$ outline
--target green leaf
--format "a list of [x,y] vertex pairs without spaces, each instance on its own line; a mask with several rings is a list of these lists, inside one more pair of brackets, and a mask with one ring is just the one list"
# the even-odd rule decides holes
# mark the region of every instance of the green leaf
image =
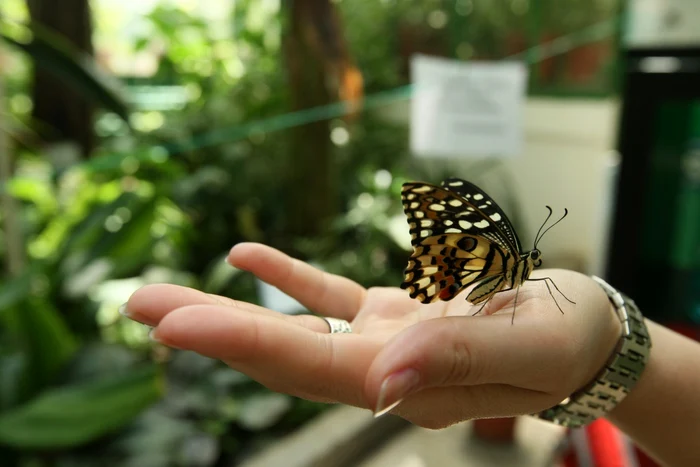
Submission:
[[26,359],[18,351],[7,355],[0,355],[0,374],[2,374],[2,378],[0,378],[0,414],[5,409],[13,407],[21,401],[22,396],[21,392],[22,388],[21,382],[26,366]]
[[[98,243],[109,233],[105,231],[104,226],[106,219],[120,208],[125,208],[133,210],[145,203],[138,195],[132,192],[124,192],[115,199],[107,203],[93,206],[90,209],[81,220],[71,227],[72,231],[66,241],[61,247],[60,256],[64,257],[71,252],[82,251],[93,248]],[[95,254],[81,262],[71,265],[71,268],[82,267],[90,260],[100,256],[99,254]]]
[[15,177],[9,181],[7,186],[9,194],[19,200],[33,203],[45,215],[52,214],[57,207],[58,203],[56,195],[52,190],[51,184],[46,181],[24,177]]
[[20,274],[20,275],[1,284],[0,285],[0,314],[8,310],[13,306],[25,299],[29,296],[31,292],[33,279],[35,278],[35,272],[30,268],[28,268]]
[[[62,266],[64,293],[75,298],[86,294],[92,285],[115,276],[132,274],[151,260],[154,240],[150,232],[154,221],[156,204],[154,198],[143,199],[131,193],[124,193],[118,199],[87,216],[85,230],[79,224],[68,241],[65,252],[70,247],[77,256],[70,261],[70,265],[66,261]],[[113,214],[119,208],[126,208],[132,218],[116,232],[107,232],[104,227],[105,219]],[[81,240],[81,244],[77,244],[76,240]]]
[[44,67],[64,79],[66,83],[96,103],[120,116],[128,125],[129,110],[117,81],[101,72],[91,56],[78,50],[61,36],[35,23],[28,26],[0,19],[0,39],[30,55],[37,64]]
[[77,348],[77,343],[75,337],[56,308],[46,301],[36,298],[30,298],[14,308],[7,317],[17,341],[25,355],[27,362],[21,383],[25,400],[52,382],[59,372],[74,354]]
[[134,51],[138,52],[142,51],[149,45],[151,41],[151,37],[140,37],[135,41],[133,45]]
[[32,262],[18,275],[5,281],[0,281],[0,319],[4,312],[9,310],[14,306],[19,304],[38,292],[42,287],[43,283],[51,273],[51,263],[41,260],[37,260]]
[[150,365],[132,372],[86,384],[75,385],[48,391],[28,404],[0,416],[0,443],[22,449],[51,449],[72,447],[84,444],[122,427],[161,397],[164,391],[163,378],[155,365]]

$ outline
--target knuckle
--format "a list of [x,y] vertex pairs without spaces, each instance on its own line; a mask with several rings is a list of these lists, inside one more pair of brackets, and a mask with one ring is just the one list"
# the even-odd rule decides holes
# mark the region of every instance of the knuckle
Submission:
[[242,308],[239,301],[228,297],[224,297],[219,295],[208,293],[207,296],[211,299],[213,303],[238,308]]
[[447,372],[444,374],[442,384],[449,384],[470,382],[475,380],[479,376],[476,368],[474,364],[474,357],[471,349],[468,343],[460,339],[454,340],[450,348],[450,355],[447,356],[450,362]]
[[330,334],[316,334],[315,336],[317,341],[315,347],[317,356],[322,357],[315,360],[318,366],[315,370],[319,372],[319,374],[325,374],[331,371],[337,358],[335,346],[333,344],[333,340],[329,338]]
[[452,363],[448,377],[448,382],[461,382],[469,379],[472,374],[472,368],[471,361],[472,359],[469,347],[466,343],[462,342],[454,343],[452,351],[453,355]]
[[[293,317],[299,326],[319,332],[323,332],[328,333],[329,330],[327,322],[318,316],[306,314],[302,314]],[[321,344],[320,340],[318,344]]]

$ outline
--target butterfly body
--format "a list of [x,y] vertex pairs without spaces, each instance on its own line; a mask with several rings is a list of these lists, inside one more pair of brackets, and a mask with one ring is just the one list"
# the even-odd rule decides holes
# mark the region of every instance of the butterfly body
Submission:
[[522,285],[528,278],[535,266],[529,256],[514,261],[514,264],[506,264],[503,273],[489,277],[478,283],[474,290],[468,295],[467,299],[470,303],[477,304],[489,299],[494,294],[502,290],[513,289]]
[[541,253],[536,247],[528,251],[523,251],[517,233],[501,208],[483,191],[469,182],[454,177],[442,182],[442,186],[418,182],[404,183],[402,190],[402,201],[409,225],[413,252],[409,260],[401,287],[408,290],[411,297],[425,303],[450,300],[469,286],[476,284],[466,298],[472,304],[485,303],[500,291],[519,288],[530,276],[533,270],[541,265]]

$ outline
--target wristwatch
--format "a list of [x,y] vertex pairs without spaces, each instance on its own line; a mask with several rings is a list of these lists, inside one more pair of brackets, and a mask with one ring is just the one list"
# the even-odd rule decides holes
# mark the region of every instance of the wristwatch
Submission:
[[623,400],[636,384],[648,361],[651,345],[651,340],[642,315],[633,300],[618,291],[600,278],[593,276],[591,277],[602,287],[615,307],[616,312],[622,324],[622,336],[607,364],[591,383],[556,405],[535,415],[537,417],[566,427],[577,428],[588,424],[607,413]]

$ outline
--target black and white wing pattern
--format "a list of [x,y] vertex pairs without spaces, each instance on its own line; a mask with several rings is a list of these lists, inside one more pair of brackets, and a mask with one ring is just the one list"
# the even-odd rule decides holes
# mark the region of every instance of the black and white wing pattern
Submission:
[[414,251],[409,259],[402,288],[409,290],[410,296],[424,303],[451,299],[468,286],[479,282],[479,286],[467,298],[472,304],[481,303],[506,286],[506,274],[520,258],[520,242],[511,224],[501,209],[487,194],[471,183],[455,178],[449,178],[440,186],[419,182],[405,183],[402,188],[402,201],[408,221]]
[[[523,252],[519,238],[512,224],[505,213],[491,197],[475,185],[459,178],[449,178],[440,183],[444,188],[457,194],[468,202],[472,203],[476,208],[482,210],[484,215],[488,217],[494,223],[500,242],[508,243],[508,248],[519,253]],[[488,231],[483,233],[491,235]]]

